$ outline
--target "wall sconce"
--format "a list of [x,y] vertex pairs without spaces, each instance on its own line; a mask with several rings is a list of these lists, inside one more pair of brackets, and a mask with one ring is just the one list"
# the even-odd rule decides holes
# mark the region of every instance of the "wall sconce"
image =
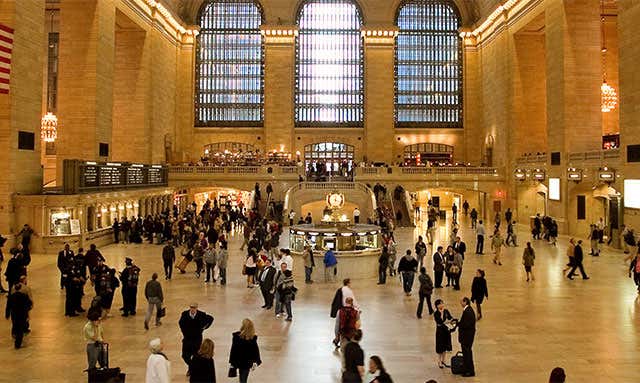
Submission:
[[516,168],[514,171],[514,179],[518,181],[524,181],[526,178],[526,172],[525,170],[520,168]]
[[598,169],[598,179],[603,182],[607,183],[611,183],[615,182],[615,170],[607,167],[606,166]]
[[101,211],[102,213],[106,213],[108,211],[107,208],[103,207],[102,206]]
[[116,211],[116,207],[115,206],[111,206],[113,207],[109,207],[111,208],[109,209],[111,212],[115,212]]
[[546,177],[546,173],[544,170],[537,168],[532,171],[531,175],[533,179],[540,182],[544,181]]
[[568,181],[572,181],[578,183],[582,181],[583,177],[583,173],[582,169],[570,168],[568,168],[567,173],[567,179]]

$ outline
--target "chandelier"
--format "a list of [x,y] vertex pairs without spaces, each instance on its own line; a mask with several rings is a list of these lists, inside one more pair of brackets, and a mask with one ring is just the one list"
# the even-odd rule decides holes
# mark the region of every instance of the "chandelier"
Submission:
[[58,121],[56,116],[49,111],[41,120],[41,139],[46,142],[54,142],[57,137],[57,129]]
[[602,49],[601,47],[602,58],[603,82],[601,86],[601,111],[604,113],[608,113],[615,109],[618,103],[618,96],[615,89],[606,82],[606,56],[607,50],[606,46],[605,23],[604,0],[601,0],[601,29]]

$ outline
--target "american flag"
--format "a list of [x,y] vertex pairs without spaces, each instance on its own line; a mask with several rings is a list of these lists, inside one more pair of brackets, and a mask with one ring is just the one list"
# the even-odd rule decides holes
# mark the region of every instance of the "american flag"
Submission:
[[7,26],[0,24],[0,94],[5,94],[9,93],[9,85],[11,64],[11,60],[13,44],[13,36],[14,30]]

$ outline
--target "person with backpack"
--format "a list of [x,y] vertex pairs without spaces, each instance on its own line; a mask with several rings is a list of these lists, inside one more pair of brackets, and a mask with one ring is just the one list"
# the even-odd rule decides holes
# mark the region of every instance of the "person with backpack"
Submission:
[[420,286],[419,289],[419,303],[417,309],[417,316],[420,320],[422,317],[423,308],[424,300],[426,299],[429,311],[429,315],[432,315],[434,311],[431,302],[431,297],[434,287],[433,283],[430,277],[427,273],[425,267],[420,267],[420,274],[418,278]]
[[122,316],[125,317],[136,314],[137,296],[137,289],[139,281],[140,268],[133,264],[133,260],[129,257],[125,258],[126,267],[121,273],[120,280],[122,284],[123,310]]

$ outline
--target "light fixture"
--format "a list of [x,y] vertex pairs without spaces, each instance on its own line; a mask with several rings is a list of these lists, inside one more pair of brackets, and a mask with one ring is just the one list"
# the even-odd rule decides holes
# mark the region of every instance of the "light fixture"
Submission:
[[598,169],[598,179],[603,182],[608,183],[610,183],[615,182],[616,174],[614,169],[609,168],[606,166]]
[[41,135],[41,139],[46,142],[54,142],[57,138],[57,131],[58,119],[53,113],[49,112],[44,115],[41,121],[41,129],[40,131]]
[[606,55],[607,51],[606,44],[605,19],[604,8],[604,0],[601,0],[601,35],[602,45],[601,50],[602,54],[603,82],[601,86],[601,111],[604,113],[608,113],[616,108],[618,101],[617,91],[607,83],[606,76]]
[[525,170],[520,168],[516,168],[514,171],[514,179],[517,180],[524,181],[526,178],[526,172]]
[[572,167],[567,169],[567,180],[576,182],[577,183],[582,181],[583,177],[583,173],[582,169],[577,169]]
[[540,169],[534,169],[531,174],[533,178],[534,179],[541,182],[545,180],[546,174],[544,170]]

